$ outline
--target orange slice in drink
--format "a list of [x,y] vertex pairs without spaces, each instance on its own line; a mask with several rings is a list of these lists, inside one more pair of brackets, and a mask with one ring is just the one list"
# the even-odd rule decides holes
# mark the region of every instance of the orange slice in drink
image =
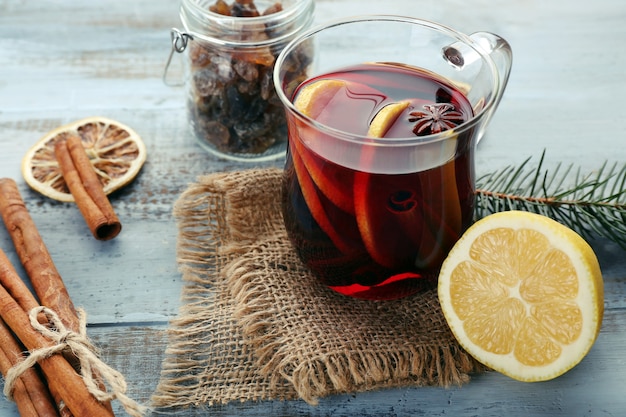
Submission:
[[294,153],[297,153],[299,158],[302,160],[303,168],[307,170],[313,181],[330,201],[342,210],[348,213],[354,213],[354,205],[352,191],[352,187],[346,187],[345,184],[351,184],[353,180],[353,173],[347,169],[335,168],[329,169],[324,160],[319,156],[312,153],[300,140],[296,138],[292,141]]
[[[378,175],[365,172],[356,172],[354,180],[354,194],[355,214],[363,242],[370,256],[379,264],[388,268],[412,267],[420,244],[422,231],[423,217],[420,199],[420,184],[414,177],[405,175]],[[409,100],[386,105],[377,113],[369,127],[368,136],[375,138],[381,138],[410,104]],[[366,167],[371,165],[371,160],[374,156],[375,149],[364,147],[361,164]]]
[[343,80],[327,79],[323,79],[304,86],[295,99],[294,105],[299,112],[313,119],[317,120],[322,112],[326,109],[329,104],[342,89],[345,89],[347,83]]
[[409,100],[389,104],[383,107],[376,115],[370,124],[367,136],[374,138],[383,138],[389,129],[397,120],[404,110],[406,110],[411,103]]
[[[351,134],[364,134],[367,129],[366,121],[353,117],[336,118],[336,113],[349,105],[350,114],[361,115],[368,115],[372,113],[378,104],[384,101],[385,97],[383,93],[365,84],[334,79],[321,79],[303,87],[296,97],[294,105],[301,113],[322,124],[326,124],[330,127]],[[293,139],[295,149],[299,154],[314,182],[324,195],[338,207],[350,214],[354,213],[354,200],[352,192],[353,171],[338,166],[329,168],[327,161],[315,152],[325,147],[326,137],[324,132],[311,129],[304,125],[299,127],[301,140]],[[331,152],[334,157],[341,158],[336,154],[342,150],[333,143]]]
[[[324,160],[320,157],[314,154],[301,142],[299,138],[296,138],[290,142],[293,143],[294,151],[298,154],[307,170],[313,181],[326,196],[338,207],[347,212],[351,213],[354,211],[353,204],[353,199],[350,187],[345,187],[338,181],[330,176],[328,172],[324,170]],[[326,79],[315,82],[304,87],[297,96],[294,105],[301,113],[313,119],[317,119],[324,110],[337,95],[342,93],[346,86],[346,82],[341,80]],[[321,141],[321,134],[311,133],[317,136],[316,139]],[[353,178],[347,178],[350,182]]]
[[146,148],[140,136],[131,128],[113,120],[102,117],[92,117],[74,122],[57,128],[46,134],[28,150],[22,161],[21,171],[26,182],[35,190],[53,199],[71,203],[74,199],[64,180],[54,152],[55,143],[60,140],[64,140],[68,135],[78,135],[102,184],[105,194],[109,194],[131,182],[139,172],[146,159]]
[[[403,268],[413,268],[422,235],[423,215],[419,198],[420,192],[420,183],[410,176],[404,175],[394,175],[392,180],[390,175],[380,175],[358,172],[355,176],[354,185],[355,207],[355,214],[362,240],[369,254],[379,264],[390,269]],[[391,182],[394,188],[389,188]]]
[[604,309],[602,276],[598,261],[591,247],[574,231],[547,217],[522,211],[509,211],[490,215],[472,225],[454,246],[442,266],[438,283],[438,293],[443,313],[453,333],[463,347],[479,361],[493,369],[520,381],[540,381],[552,379],[568,371],[580,362],[590,350],[600,331]]
[[[356,215],[363,240],[372,258],[382,265],[392,268],[409,265],[420,269],[437,267],[442,261],[447,251],[462,233],[462,216],[456,181],[455,161],[452,159],[442,165],[421,173],[389,175],[379,175],[362,172],[355,173],[355,207]],[[377,138],[383,138],[414,100],[407,100],[384,106],[370,124],[368,135]],[[364,147],[362,158],[362,165],[368,167],[375,156],[374,147]],[[391,229],[396,235],[391,237]]]
[[[311,214],[318,225],[333,243],[338,250],[345,254],[350,254],[356,251],[354,246],[350,245],[349,240],[343,237],[339,230],[340,225],[333,224],[330,220],[320,194],[318,194],[315,184],[298,153],[291,148],[291,155],[296,176],[304,199]],[[294,142],[290,142],[291,147]]]
[[453,159],[440,166],[431,169],[429,173],[422,175],[426,180],[420,180],[422,195],[428,196],[428,203],[423,204],[425,226],[419,248],[419,253],[416,259],[416,267],[429,269],[440,265],[447,254],[447,250],[458,240],[463,230],[462,213],[457,184],[455,160]]

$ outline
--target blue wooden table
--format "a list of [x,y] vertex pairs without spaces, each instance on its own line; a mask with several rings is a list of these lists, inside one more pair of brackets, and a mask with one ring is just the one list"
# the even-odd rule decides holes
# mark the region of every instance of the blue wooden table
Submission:
[[[201,174],[253,167],[212,158],[195,143],[186,128],[184,90],[164,85],[161,78],[170,47],[170,27],[180,26],[177,1],[154,0],[48,1],[0,0],[0,177],[14,177],[75,303],[89,309],[89,332],[107,362],[127,376],[130,397],[146,402],[156,387],[167,342],[164,332],[179,310],[182,281],[176,262],[176,227],[171,208],[182,191]],[[509,40],[514,52],[514,66],[505,96],[476,155],[479,175],[546,153],[546,164],[571,163],[591,172],[605,161],[626,161],[626,76],[626,4],[621,0],[571,1],[512,0],[508,1],[469,0],[316,0],[316,22],[336,17],[368,13],[400,14],[434,20],[464,32],[491,31]],[[316,408],[301,401],[233,404],[210,411],[186,410],[178,415],[271,416],[419,416],[626,416],[626,254],[611,242],[593,241],[604,272],[606,314],[598,341],[581,364],[563,376],[545,383],[520,383],[496,373],[482,374],[463,387],[398,389],[324,398]],[[93,240],[74,206],[53,201],[29,189],[20,177],[21,156],[46,132],[57,126],[91,115],[107,116],[134,127],[148,147],[148,161],[136,181],[112,202],[125,227],[120,237],[106,243]],[[8,234],[0,228],[0,245],[15,265],[20,265]],[[15,405],[0,397],[0,417],[18,416]],[[173,60],[170,76],[181,76],[180,61]],[[282,160],[253,166],[282,166]]]

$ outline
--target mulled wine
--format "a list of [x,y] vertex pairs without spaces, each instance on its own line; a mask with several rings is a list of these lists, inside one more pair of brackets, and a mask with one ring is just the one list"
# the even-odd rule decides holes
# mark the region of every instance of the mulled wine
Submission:
[[[369,299],[390,299],[402,297],[436,284],[439,267],[452,246],[472,221],[474,202],[473,142],[475,135],[471,127],[456,128],[474,117],[472,107],[459,87],[427,70],[394,63],[365,63],[317,76],[302,83],[294,93],[293,102],[297,104],[298,94],[308,94],[305,115],[287,111],[289,140],[283,191],[283,214],[288,234],[303,262],[329,287],[345,295]],[[380,116],[393,105],[400,109],[390,116]],[[420,137],[429,136],[428,143],[420,144]]]

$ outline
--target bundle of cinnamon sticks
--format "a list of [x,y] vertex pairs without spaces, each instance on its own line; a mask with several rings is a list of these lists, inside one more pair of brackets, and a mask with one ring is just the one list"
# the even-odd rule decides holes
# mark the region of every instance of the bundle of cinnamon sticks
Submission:
[[[52,342],[34,329],[29,318],[29,312],[40,305],[48,307],[56,313],[66,328],[79,333],[79,319],[76,309],[43,241],[22,199],[15,182],[11,179],[0,179],[0,213],[13,242],[18,256],[30,281],[35,294],[33,295],[16,271],[4,252],[0,250],[0,368],[6,382],[8,371],[23,359],[24,350],[34,351],[51,346]],[[17,404],[20,414],[27,417],[70,416],[114,416],[110,401],[99,401],[88,389],[79,372],[77,360],[71,353],[64,352],[52,355],[38,362],[38,366],[31,368],[19,376],[9,393]],[[50,327],[45,316],[37,316],[38,321]],[[100,385],[104,389],[104,383],[100,381]]]

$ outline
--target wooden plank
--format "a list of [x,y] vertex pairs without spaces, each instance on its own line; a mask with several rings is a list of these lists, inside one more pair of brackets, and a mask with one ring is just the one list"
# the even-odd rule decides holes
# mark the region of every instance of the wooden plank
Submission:
[[[76,304],[84,306],[89,314],[89,333],[102,349],[104,359],[127,376],[130,396],[146,402],[156,386],[167,342],[164,332],[168,321],[177,315],[182,284],[176,263],[176,227],[171,208],[182,191],[201,174],[251,167],[210,157],[196,144],[187,131],[183,88],[166,87],[160,79],[170,46],[169,28],[179,26],[178,2],[110,0],[96,2],[63,0],[51,3],[0,0],[0,177],[15,178]],[[514,51],[514,66],[508,89],[477,154],[477,175],[539,155],[545,148],[548,166],[569,162],[590,170],[597,169],[604,160],[626,161],[624,114],[616,98],[626,96],[623,74],[626,58],[620,53],[626,34],[626,4],[618,0],[586,2],[514,0],[499,5],[487,0],[400,0],[385,3],[375,0],[317,0],[315,21],[366,13],[408,14],[437,21],[468,33],[481,30],[496,32],[510,41]],[[494,373],[480,375],[465,387],[401,389],[324,398],[317,408],[300,401],[233,404],[209,410],[213,416],[344,416],[353,415],[374,416],[445,415],[464,416],[539,415],[570,416],[623,415],[625,411],[626,347],[626,256],[613,243],[592,242],[601,259],[605,282],[607,312],[599,340],[583,363],[564,376],[546,383],[523,384]],[[93,241],[74,205],[54,202],[30,190],[20,179],[20,160],[30,146],[49,129],[92,114],[107,116],[134,127],[145,140],[150,157],[134,184],[110,197],[125,229],[111,242]],[[0,247],[17,263],[10,239],[0,226]],[[14,405],[0,398],[0,417],[18,416]],[[207,415],[207,410],[184,410],[174,415],[189,416]],[[179,55],[175,57],[171,76],[181,76]],[[281,161],[253,166],[281,166]]]
[[[474,377],[470,383],[462,387],[436,388],[431,387],[411,388],[334,396],[322,399],[316,408],[301,401],[282,402],[270,401],[258,403],[237,403],[211,408],[211,416],[254,416],[259,415],[286,416],[373,416],[446,415],[463,416],[544,415],[570,417],[576,415],[596,416],[611,410],[626,410],[626,397],[616,394],[626,381],[626,373],[615,373],[615,364],[621,362],[626,353],[626,319],[621,311],[609,310],[605,318],[605,323],[598,343],[580,365],[558,379],[542,383],[519,383],[494,372]],[[166,344],[164,334],[166,326],[146,326],[139,324],[135,326],[91,326],[87,332],[101,352],[103,360],[124,374],[129,385],[128,394],[138,401],[148,405],[151,394],[156,387]],[[197,416],[206,415],[206,409],[175,411],[176,416]],[[0,416],[11,416],[12,405],[0,400]],[[116,415],[124,415],[116,403]]]

